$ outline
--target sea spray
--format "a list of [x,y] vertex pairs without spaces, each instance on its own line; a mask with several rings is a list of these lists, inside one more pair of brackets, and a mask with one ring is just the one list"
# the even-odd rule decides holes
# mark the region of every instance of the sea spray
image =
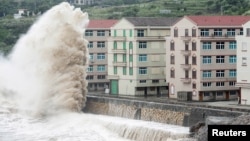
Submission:
[[43,14],[17,42],[12,51],[6,58],[1,58],[0,65],[0,89],[1,97],[10,97],[18,105],[18,109],[22,109],[28,111],[33,114],[45,115],[55,113],[62,111],[75,111],[80,112],[85,105],[87,89],[86,72],[86,68],[88,60],[88,51],[86,47],[87,41],[83,38],[84,30],[88,23],[88,14],[83,12],[79,8],[75,8],[66,2],[62,2],[62,3],[53,7]]

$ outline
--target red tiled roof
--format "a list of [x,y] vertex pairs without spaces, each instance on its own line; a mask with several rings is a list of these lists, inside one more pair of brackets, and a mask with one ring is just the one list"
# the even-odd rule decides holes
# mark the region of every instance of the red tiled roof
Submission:
[[88,25],[87,28],[109,28],[113,26],[118,20],[90,20]]
[[240,26],[250,20],[250,16],[188,16],[186,17],[190,19],[198,25],[196,26]]

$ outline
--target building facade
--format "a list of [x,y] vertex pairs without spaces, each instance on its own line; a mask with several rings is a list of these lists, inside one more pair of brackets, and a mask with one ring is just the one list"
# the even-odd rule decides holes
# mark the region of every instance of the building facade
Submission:
[[243,25],[243,35],[240,35],[236,37],[237,43],[237,71],[237,81],[236,86],[240,88],[240,91],[239,104],[246,105],[250,105],[250,69],[249,64],[250,66],[250,61],[249,57],[250,55],[249,51],[250,41],[250,21],[249,21]]
[[139,96],[156,95],[167,94],[167,85],[165,77],[165,67],[166,63],[165,46],[165,37],[170,35],[170,26],[178,19],[174,18],[152,18],[136,17],[134,18],[124,18],[117,22],[111,29],[111,36],[108,41],[109,45],[108,52],[108,78],[110,81],[110,94],[115,95],[132,95]]
[[95,0],[67,0],[71,3],[77,5],[91,5],[95,4]]
[[107,40],[110,36],[110,28],[118,21],[116,20],[90,20],[89,24],[85,32],[85,37],[88,41],[89,59],[89,66],[87,70],[87,74],[88,86],[88,90],[91,91],[105,91],[105,89],[109,87],[109,80],[107,79],[108,65],[107,67],[108,59],[108,53],[107,55],[108,48],[108,44]]
[[185,98],[185,100],[206,101],[224,100],[237,99],[239,92],[239,88],[235,87],[237,73],[236,66],[237,58],[236,54],[237,46],[235,35],[243,34],[243,29],[242,24],[246,23],[250,18],[249,16],[185,16],[171,27],[171,36],[166,39],[166,56],[168,61],[166,63],[166,79],[169,85],[169,98],[180,99]]

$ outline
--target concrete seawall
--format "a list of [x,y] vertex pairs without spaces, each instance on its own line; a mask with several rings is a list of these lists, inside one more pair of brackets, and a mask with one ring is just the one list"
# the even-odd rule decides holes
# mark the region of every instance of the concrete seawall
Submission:
[[87,99],[86,106],[83,110],[84,112],[89,113],[106,115],[115,116],[133,119],[158,122],[162,123],[178,125],[190,127],[200,121],[205,121],[206,116],[230,117],[236,117],[245,113],[249,113],[250,111],[249,109],[237,109],[218,107],[194,104],[190,103],[168,102],[162,103],[164,102],[152,102],[134,99],[118,98],[113,97],[93,96],[88,96]]

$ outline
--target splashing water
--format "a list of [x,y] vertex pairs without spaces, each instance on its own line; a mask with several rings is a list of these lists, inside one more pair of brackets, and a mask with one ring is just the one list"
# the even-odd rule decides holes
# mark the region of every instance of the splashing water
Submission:
[[1,71],[0,89],[2,93],[11,93],[18,99],[17,103],[20,108],[35,112],[39,114],[48,114],[60,111],[81,111],[81,110],[85,103],[87,90],[86,89],[87,83],[85,79],[86,74],[85,69],[87,62],[88,51],[86,47],[87,42],[83,38],[84,28],[88,23],[88,17],[87,13],[83,13],[79,8],[75,8],[64,2],[50,9],[34,23],[26,34],[19,39],[10,55],[9,55],[7,60],[2,61],[0,65]]
[[41,16],[31,27],[26,34],[21,37],[17,42],[12,51],[6,58],[0,56],[0,140],[3,141],[96,141],[130,141],[134,140],[143,141],[152,141],[177,140],[188,137],[188,128],[184,127],[144,122],[146,121],[138,121],[106,116],[96,115],[81,113],[82,108],[85,106],[87,90],[87,81],[85,80],[86,74],[85,70],[88,63],[88,51],[86,47],[87,42],[83,37],[84,30],[88,23],[88,14],[83,12],[79,8],[75,8],[68,3],[64,2],[53,7]]

